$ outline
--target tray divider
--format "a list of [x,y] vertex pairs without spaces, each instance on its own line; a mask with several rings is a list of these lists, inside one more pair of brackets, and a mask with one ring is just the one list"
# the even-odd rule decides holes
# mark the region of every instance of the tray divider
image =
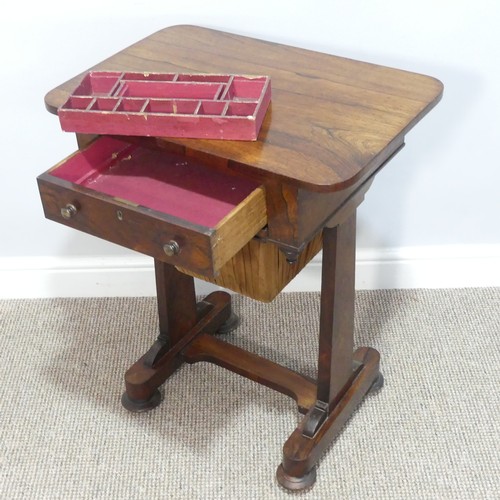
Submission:
[[225,83],[221,83],[217,91],[214,96],[213,100],[222,100],[222,95],[225,90]]
[[150,102],[150,98],[147,98],[145,101],[145,102],[141,108],[139,112],[141,113],[145,112],[145,111],[148,106]]
[[177,82],[179,74],[180,73],[176,73],[171,81],[173,82]]
[[234,77],[234,75],[231,75],[227,83],[225,83],[225,88],[221,96],[220,100],[228,100],[227,95],[232,84]]
[[193,113],[193,115],[198,115],[198,113],[202,104],[202,102],[203,101],[199,100],[195,109]]
[[122,80],[124,73],[121,73],[119,77],[117,78],[115,83],[111,89],[110,90],[108,94],[110,97],[114,96],[114,93],[116,89],[120,84],[122,81]]
[[97,97],[93,97],[91,101],[89,103],[86,108],[87,111],[91,110],[93,105],[96,103],[97,99]]
[[228,100],[225,104],[225,105],[222,111],[221,116],[227,116],[227,112],[229,107],[229,102]]
[[123,90],[122,89],[126,83],[126,80],[120,80],[122,79],[118,80],[116,85],[113,88],[113,92],[111,93],[110,94],[111,97],[121,97],[119,93]]
[[117,108],[119,107],[123,100],[123,96],[119,96],[115,105],[113,108],[112,112],[116,112]]

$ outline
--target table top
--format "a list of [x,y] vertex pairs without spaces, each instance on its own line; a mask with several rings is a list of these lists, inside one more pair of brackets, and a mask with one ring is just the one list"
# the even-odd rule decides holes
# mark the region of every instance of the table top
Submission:
[[[409,72],[195,26],[181,25],[162,29],[91,68],[102,70],[200,73],[225,73],[270,75],[272,87],[272,100],[257,141],[237,141],[160,138],[166,142],[180,145],[229,161],[231,168],[243,171],[253,171],[312,191],[329,192],[345,189],[372,172],[402,144],[404,136],[441,98],[443,87],[440,81],[427,76]],[[47,109],[55,114],[83,76],[79,75],[49,92],[45,99]]]

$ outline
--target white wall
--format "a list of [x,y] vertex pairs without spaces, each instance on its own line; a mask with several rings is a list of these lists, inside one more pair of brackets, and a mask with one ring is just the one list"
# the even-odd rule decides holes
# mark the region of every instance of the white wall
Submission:
[[[407,146],[379,176],[359,211],[358,247],[359,251],[358,286],[370,288],[400,286],[455,286],[500,285],[500,244],[499,211],[500,163],[497,152],[500,140],[500,3],[496,0],[421,0],[412,3],[399,0],[311,0],[307,2],[273,1],[138,1],[117,0],[76,2],[48,0],[41,2],[13,2],[0,18],[0,83],[2,102],[0,125],[2,152],[0,194],[0,297],[84,294],[152,293],[150,261],[119,247],[44,220],[34,178],[75,149],[73,135],[61,132],[57,118],[44,110],[43,96],[48,90],[128,45],[164,27],[181,23],[196,24],[428,74],[441,79],[445,85],[444,99],[407,137]],[[295,283],[295,289],[317,287],[306,275]],[[127,278],[123,271],[132,267],[137,279]],[[86,277],[75,282],[75,271]]]

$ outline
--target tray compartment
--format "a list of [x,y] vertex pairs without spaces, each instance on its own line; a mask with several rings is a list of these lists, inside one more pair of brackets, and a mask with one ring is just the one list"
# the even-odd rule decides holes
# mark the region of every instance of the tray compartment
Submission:
[[270,78],[263,76],[256,77],[220,74],[175,74],[124,72],[91,72],[86,75],[70,97],[57,111],[63,130],[86,134],[152,136],[242,140],[256,140],[271,98]]
[[100,97],[94,99],[90,104],[88,108],[91,111],[113,111],[117,106],[119,102],[119,99],[115,98],[104,97]]
[[[250,240],[267,222],[264,190],[257,183],[209,169],[204,165],[183,156],[146,148],[109,137],[98,138],[83,151],[74,154],[38,178],[39,186],[46,217],[72,227],[133,249],[207,277],[216,276],[218,270]],[[162,247],[173,240],[179,245],[180,251],[175,255],[167,255]],[[64,218],[63,209],[69,205],[76,209],[72,217]]]
[[150,99],[149,103],[146,107],[146,111],[153,113],[164,114],[186,114],[191,115],[195,113],[199,105],[197,101],[172,100],[158,99]]
[[266,84],[266,80],[264,77],[254,78],[234,77],[228,87],[224,98],[228,100],[258,100]]
[[119,81],[120,73],[106,72],[94,72],[86,75],[80,84],[75,90],[73,94],[75,95],[88,96],[93,96],[110,95],[111,93],[116,87]]
[[251,118],[254,114],[258,103],[250,102],[229,102],[227,112],[226,111],[227,116],[241,116],[245,117],[250,116]]
[[92,106],[95,101],[95,97],[85,96],[72,96],[68,101],[67,105],[72,109],[79,110],[87,110]]
[[201,115],[220,116],[225,114],[228,104],[227,102],[221,101],[201,101],[200,104],[198,111],[197,109],[197,114]]
[[116,95],[126,97],[161,98],[166,96],[176,99],[215,99],[222,89],[222,85],[217,83],[168,82],[146,81],[124,81]]
[[147,106],[150,100],[144,99],[120,99],[116,105],[113,111],[122,112],[142,112]]

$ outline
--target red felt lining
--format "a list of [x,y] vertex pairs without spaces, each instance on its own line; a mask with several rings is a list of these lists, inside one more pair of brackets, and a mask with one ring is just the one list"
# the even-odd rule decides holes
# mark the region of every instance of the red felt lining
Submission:
[[62,164],[51,171],[51,175],[70,181],[90,189],[146,207],[178,217],[189,222],[207,227],[214,227],[253,191],[259,185],[247,180],[220,173],[186,157],[156,150],[151,150],[108,137],[104,137],[94,142],[88,149],[71,157]]

